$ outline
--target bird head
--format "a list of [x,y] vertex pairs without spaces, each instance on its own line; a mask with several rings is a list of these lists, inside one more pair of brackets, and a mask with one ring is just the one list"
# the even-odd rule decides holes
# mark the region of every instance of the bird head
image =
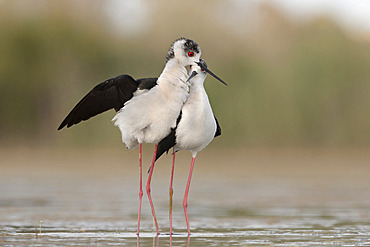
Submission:
[[199,46],[195,41],[185,38],[179,38],[172,44],[170,48],[166,57],[166,59],[167,63],[170,59],[176,59],[185,67],[191,65],[195,65],[195,61],[199,61],[201,54],[201,50]]
[[192,78],[197,77],[203,82],[205,80],[207,73],[209,74],[218,80],[225,85],[228,85],[224,81],[208,69],[207,65],[204,59],[199,59],[199,61],[195,61],[196,65],[191,65],[190,68],[190,73],[189,71],[190,76],[187,81],[191,80]]

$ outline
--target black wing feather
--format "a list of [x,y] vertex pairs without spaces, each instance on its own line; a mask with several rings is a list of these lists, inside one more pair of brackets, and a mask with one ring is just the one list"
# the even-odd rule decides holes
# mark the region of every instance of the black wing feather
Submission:
[[167,136],[158,143],[157,153],[156,156],[156,160],[159,159],[162,154],[169,151],[170,149],[176,145],[176,130],[178,125],[180,121],[182,116],[182,112],[180,112],[180,114],[178,118],[177,119],[175,128],[171,128],[171,131],[168,136]]
[[159,78],[141,78],[143,79],[138,79],[137,81],[139,85],[138,84],[138,89],[144,90],[142,89],[148,89],[148,90],[152,88],[157,85],[157,79]]
[[221,128],[216,117],[215,118],[216,124],[217,126],[216,131],[214,137],[220,136],[221,134]]
[[[176,130],[179,123],[181,119],[182,114],[181,112],[177,120],[176,126],[175,128],[171,128],[171,131],[168,136],[167,136],[158,143],[157,153],[156,156],[156,160],[160,158],[163,154],[163,153],[167,152],[167,154],[169,150],[176,145]],[[221,128],[216,117],[215,118],[216,124],[217,126],[216,131],[214,137],[220,136],[221,134]]]
[[86,120],[101,113],[111,109],[115,109],[117,111],[123,107],[124,103],[133,97],[133,93],[137,90],[139,83],[132,78],[131,76],[127,75],[121,75],[114,78],[105,81],[99,84],[92,89],[72,110],[63,121],[60,125],[58,129],[59,130],[67,126],[67,128],[82,121]]

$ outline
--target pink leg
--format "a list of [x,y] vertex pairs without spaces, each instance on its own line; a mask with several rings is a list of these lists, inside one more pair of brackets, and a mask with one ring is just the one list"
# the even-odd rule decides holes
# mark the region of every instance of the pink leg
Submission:
[[169,204],[169,212],[170,228],[170,235],[172,235],[172,210],[173,194],[173,178],[174,172],[175,156],[175,152],[173,152],[173,162],[172,166],[171,177],[169,191],[169,197],[170,195]]
[[151,206],[153,218],[157,232],[157,235],[159,235],[159,231],[156,217],[154,207],[151,196],[151,190],[150,186],[152,174],[154,170],[154,165],[157,151],[158,145],[159,144],[156,144],[152,162],[150,171],[148,177],[147,186],[146,184],[146,189],[149,200]]
[[184,197],[183,202],[183,207],[185,214],[186,222],[188,231],[188,235],[190,235],[190,230],[188,217],[187,210],[187,201],[189,189],[192,175],[193,167],[194,167],[195,157],[192,157],[191,165],[189,173],[189,175],[186,188]]
[[142,145],[140,142],[139,147],[139,160],[140,178],[140,182],[139,199],[139,206],[138,217],[137,232],[138,237],[139,235],[140,222],[141,210],[142,198],[143,194],[142,185]]

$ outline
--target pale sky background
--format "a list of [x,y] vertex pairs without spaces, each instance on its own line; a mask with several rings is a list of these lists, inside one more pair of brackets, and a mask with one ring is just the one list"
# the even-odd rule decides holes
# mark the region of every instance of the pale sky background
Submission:
[[[238,7],[251,8],[257,4],[264,3],[269,3],[288,16],[298,22],[305,22],[320,16],[328,16],[348,31],[355,33],[359,33],[370,32],[370,0],[225,0],[224,4],[237,5]],[[144,26],[147,21],[147,16],[150,11],[150,7],[147,0],[109,0],[107,6],[107,10],[114,23],[127,31],[132,31],[137,30]]]
[[334,20],[348,29],[357,29],[360,31],[370,31],[370,0],[262,0],[271,3],[290,16],[298,20],[301,18],[305,18],[310,19],[322,15],[327,15],[333,18]]

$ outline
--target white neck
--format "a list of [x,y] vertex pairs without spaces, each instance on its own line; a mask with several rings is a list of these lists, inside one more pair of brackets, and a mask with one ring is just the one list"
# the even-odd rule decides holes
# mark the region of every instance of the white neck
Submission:
[[188,77],[186,68],[179,63],[177,59],[171,59],[167,62],[163,71],[159,77],[157,81],[159,92],[166,98],[171,100],[171,102],[180,102],[182,106],[185,102],[189,94],[189,88],[190,84],[186,81]]
[[194,92],[199,91],[203,89],[204,91],[204,88],[203,83],[191,83],[190,86],[190,92]]
[[186,82],[187,78],[188,77],[186,68],[176,59],[170,59],[166,64],[164,69],[162,73],[158,79],[158,84],[160,85],[165,82],[173,84],[176,86],[181,87],[188,89],[190,83]]

